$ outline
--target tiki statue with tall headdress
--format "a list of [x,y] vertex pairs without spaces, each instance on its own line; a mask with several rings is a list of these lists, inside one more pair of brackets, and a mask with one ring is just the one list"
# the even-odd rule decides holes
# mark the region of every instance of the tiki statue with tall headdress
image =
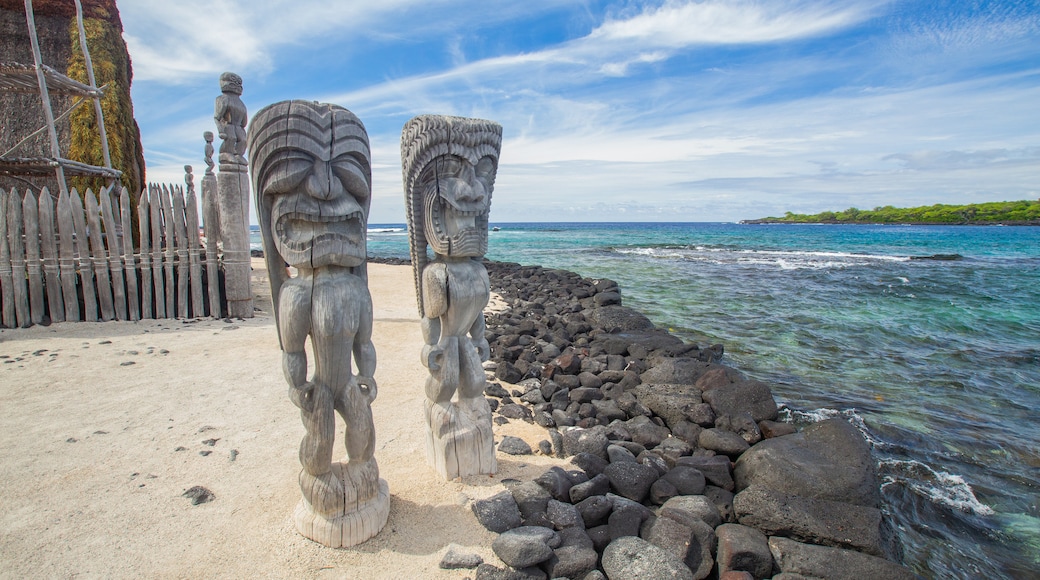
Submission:
[[469,475],[494,473],[496,468],[490,407],[483,396],[486,380],[482,364],[489,356],[483,311],[489,300],[490,286],[487,273],[481,261],[487,249],[488,216],[501,145],[501,126],[491,121],[445,116],[425,115],[414,118],[405,125],[402,136],[402,164],[411,252],[424,340],[421,359],[430,372],[426,382],[427,461],[446,479]]
[[[249,141],[250,164],[285,373],[291,401],[299,408],[306,432],[298,453],[303,467],[299,480],[303,497],[293,517],[297,528],[304,536],[331,547],[353,546],[370,538],[386,524],[390,507],[387,483],[380,479],[374,453],[374,427],[370,405],[376,396],[376,355],[372,340],[372,303],[367,284],[366,255],[366,228],[371,192],[371,166],[367,132],[357,116],[336,105],[293,100],[273,104],[256,113],[250,124]],[[345,422],[346,463],[332,462],[337,412]],[[311,379],[305,343],[309,337],[314,355]],[[286,263],[299,273],[293,278]]]

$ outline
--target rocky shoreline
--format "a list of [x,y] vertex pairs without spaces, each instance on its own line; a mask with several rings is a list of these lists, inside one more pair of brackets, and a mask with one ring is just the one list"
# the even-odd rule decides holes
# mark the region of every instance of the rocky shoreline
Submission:
[[723,364],[723,347],[688,344],[657,327],[641,313],[622,305],[621,290],[614,281],[586,279],[572,272],[508,263],[486,262],[493,290],[502,296],[508,308],[487,316],[487,336],[491,346],[486,395],[498,422],[529,421],[545,427],[547,436],[534,451],[522,440],[506,437],[499,443],[499,452],[522,455],[536,452],[571,459],[568,468],[553,467],[533,481],[505,480],[507,491],[472,504],[477,520],[498,535],[492,549],[508,567],[479,564],[476,579],[568,578],[575,580],[638,578],[780,578],[914,578],[901,564],[900,547],[881,510],[875,459],[860,432],[841,418],[798,428],[776,420],[779,412],[768,385]]

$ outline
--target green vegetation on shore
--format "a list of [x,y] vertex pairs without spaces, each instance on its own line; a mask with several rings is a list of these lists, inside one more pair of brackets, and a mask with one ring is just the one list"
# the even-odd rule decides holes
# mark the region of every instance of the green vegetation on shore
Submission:
[[878,207],[871,210],[863,210],[852,208],[838,212],[828,211],[810,215],[787,212],[784,217],[772,217],[742,221],[742,223],[840,223],[863,224],[950,224],[973,225],[1040,225],[1040,200],[1024,200],[961,205],[950,205],[940,204],[910,208],[898,208],[891,206]]

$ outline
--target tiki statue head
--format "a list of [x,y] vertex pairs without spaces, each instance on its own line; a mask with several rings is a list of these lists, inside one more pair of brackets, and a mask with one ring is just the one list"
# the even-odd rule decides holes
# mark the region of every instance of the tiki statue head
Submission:
[[243,79],[237,74],[230,72],[225,72],[220,75],[219,80],[221,92],[225,93],[229,93],[237,95],[241,95],[243,91]]
[[265,253],[275,250],[289,265],[299,268],[314,268],[326,266],[358,267],[366,260],[366,228],[371,192],[371,175],[369,145],[366,131],[359,119],[350,111],[335,105],[293,100],[270,105],[257,113],[250,124],[249,139],[250,165],[262,233],[265,241]]

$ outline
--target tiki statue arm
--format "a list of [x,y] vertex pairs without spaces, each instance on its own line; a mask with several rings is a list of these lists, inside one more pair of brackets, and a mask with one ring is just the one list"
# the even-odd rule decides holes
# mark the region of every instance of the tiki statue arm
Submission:
[[446,266],[442,263],[431,263],[424,269],[422,277],[422,295],[424,314],[421,326],[425,343],[422,352],[422,363],[433,372],[440,369],[439,359],[443,354],[443,350],[438,346],[441,336],[441,324],[440,317],[446,313],[448,308],[447,283],[447,273]]
[[310,298],[298,285],[287,284],[282,287],[281,293],[278,298],[280,303],[279,315],[279,329],[283,352],[283,372],[289,385],[289,397],[292,403],[307,413],[313,410],[313,401],[312,396],[314,384],[307,381],[308,361],[305,349],[305,342],[310,330]]
[[374,376],[376,365],[376,351],[372,339],[373,322],[371,306],[369,305],[362,313],[358,330],[353,342],[353,352],[358,372],[357,380],[360,387],[367,387],[367,393],[370,403],[377,397],[377,386]]

